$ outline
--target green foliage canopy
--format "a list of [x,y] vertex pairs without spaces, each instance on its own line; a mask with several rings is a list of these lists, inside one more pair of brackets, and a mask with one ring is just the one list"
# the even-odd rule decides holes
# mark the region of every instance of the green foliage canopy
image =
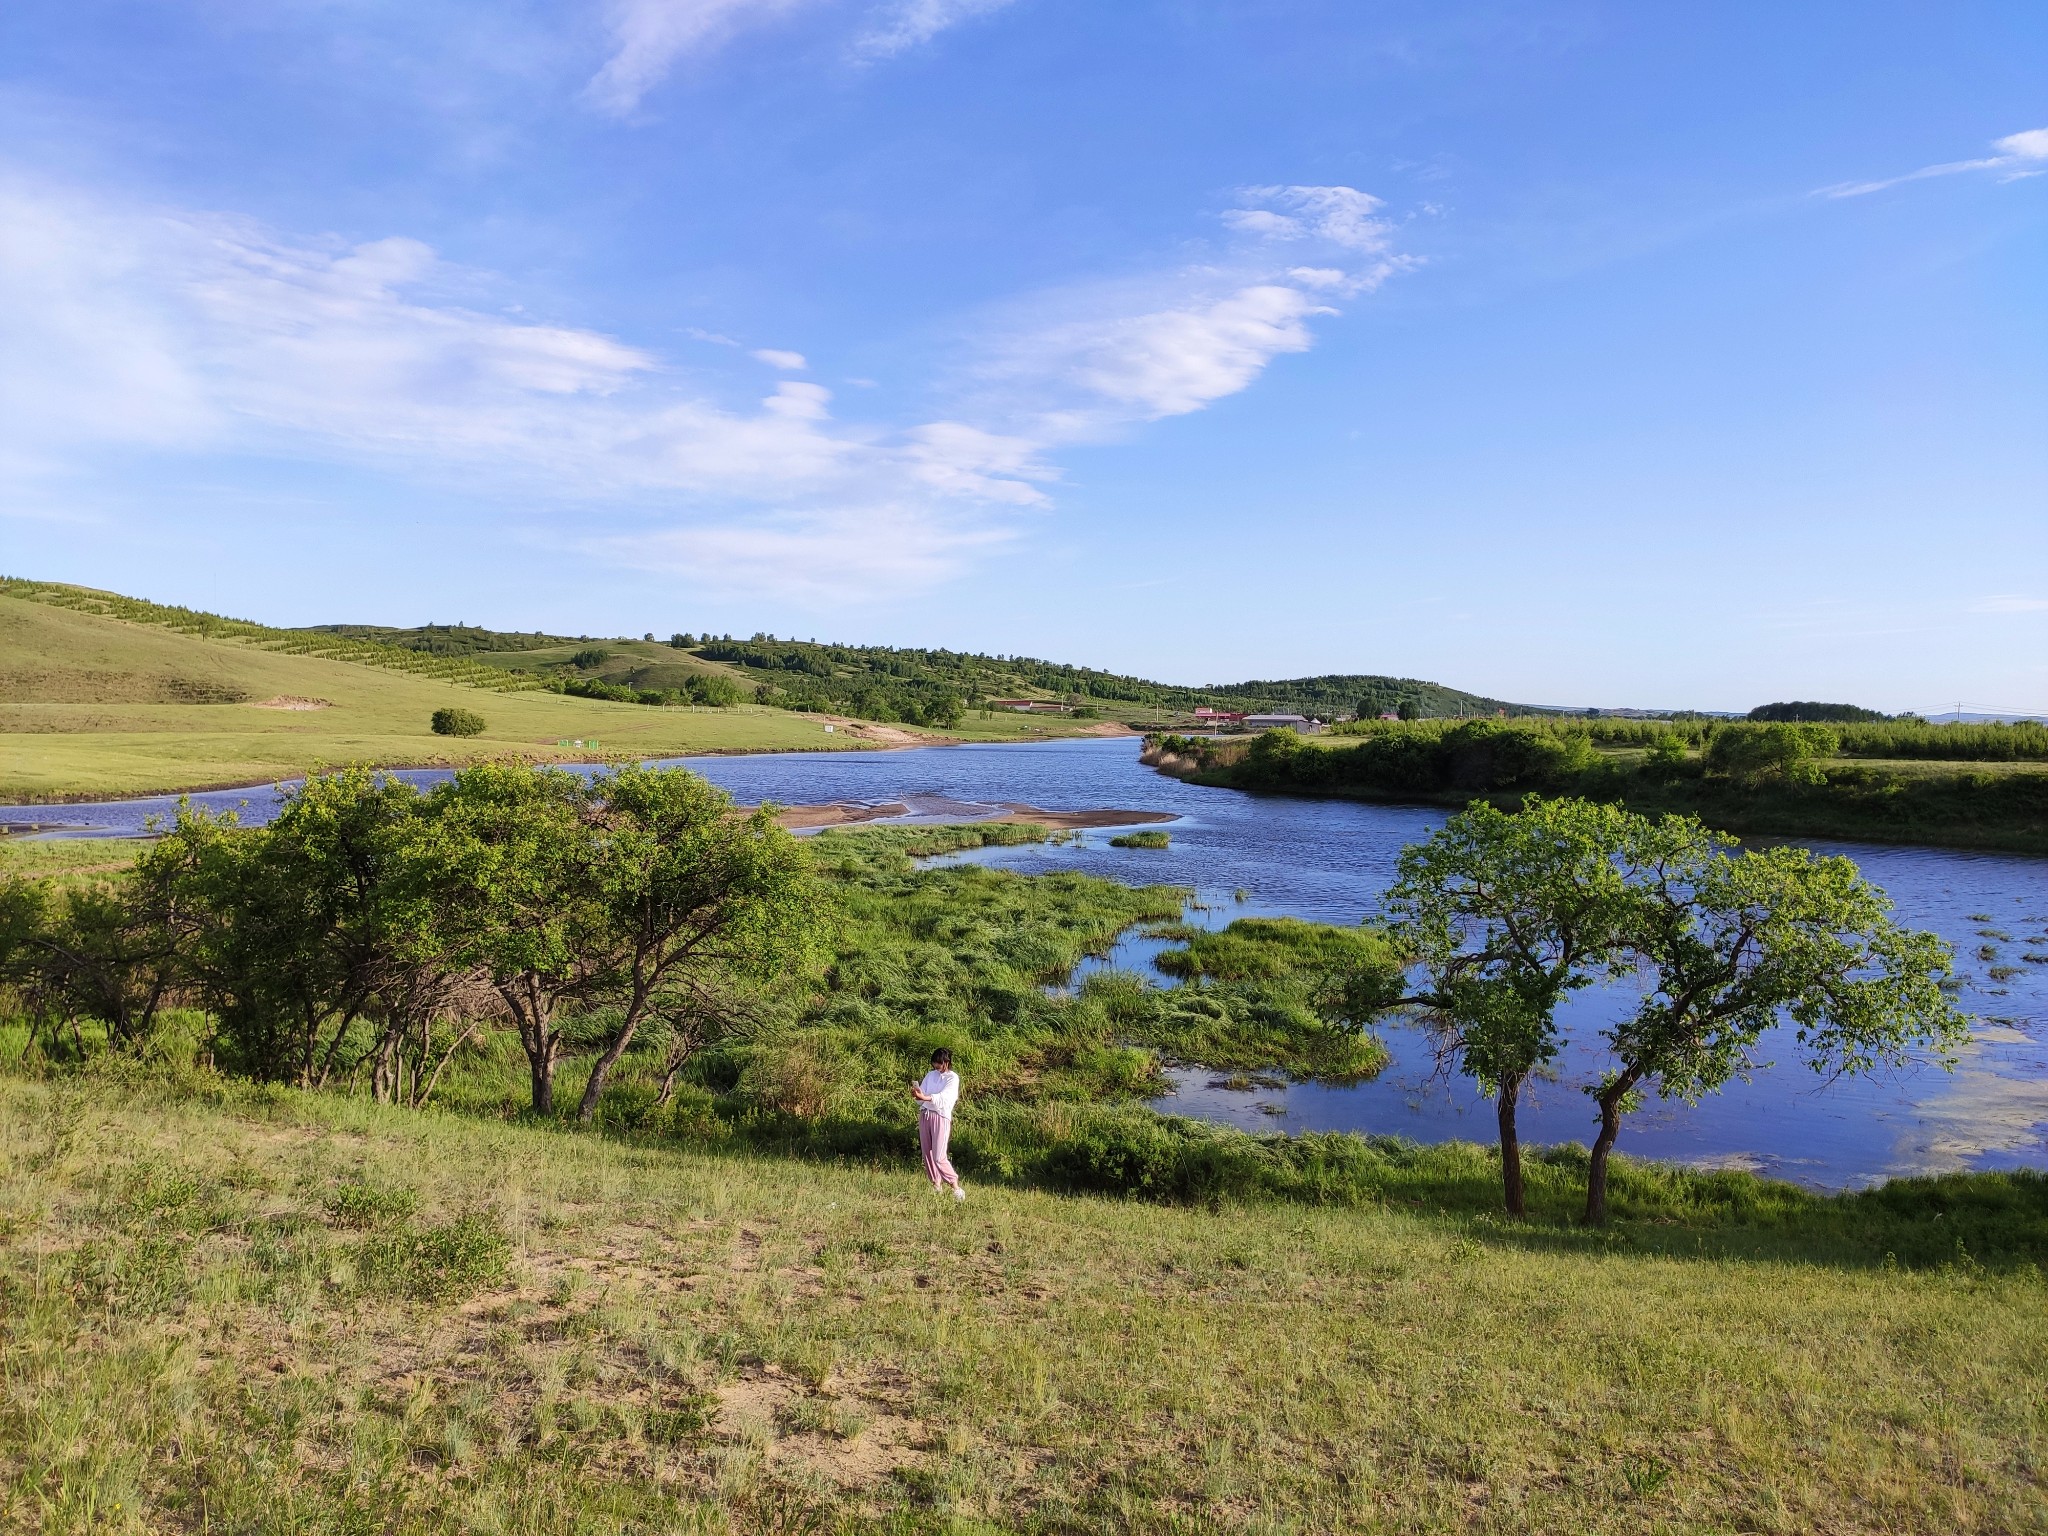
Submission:
[[1618,1065],[1594,1093],[1602,1123],[1591,1154],[1585,1220],[1605,1221],[1608,1158],[1640,1084],[1653,1080],[1659,1097],[1694,1102],[1750,1069],[1754,1047],[1782,1019],[1789,1020],[1795,1042],[1814,1071],[1847,1075],[1903,1063],[1915,1048],[1932,1047],[1945,1065],[1966,1035],[1965,1021],[1941,989],[1953,963],[1950,947],[1934,934],[1904,930],[1891,921],[1889,898],[1862,879],[1852,861],[1786,845],[1734,854],[1735,839],[1709,831],[1689,817],[1629,818],[1623,856],[1632,899],[1622,942],[1646,984],[1640,1007],[1604,1033]]
[[1618,973],[1630,896],[1616,860],[1630,834],[1627,813],[1585,800],[1531,800],[1517,815],[1475,803],[1421,843],[1404,849],[1384,905],[1399,939],[1412,949],[1427,980],[1427,990],[1408,1001],[1426,1004],[1441,1021],[1441,1049],[1496,1099],[1506,1207],[1518,1217],[1525,1209],[1516,1115],[1520,1091],[1531,1074],[1555,1058],[1561,1043],[1555,1014],[1565,996]]
[[458,737],[470,737],[481,735],[487,726],[481,714],[463,708],[445,707],[433,712],[430,723],[434,734]]

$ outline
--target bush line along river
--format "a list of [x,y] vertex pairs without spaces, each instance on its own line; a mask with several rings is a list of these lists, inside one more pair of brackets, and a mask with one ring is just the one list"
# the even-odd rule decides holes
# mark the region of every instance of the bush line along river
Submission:
[[[1974,1038],[1953,1075],[1928,1065],[1868,1080],[1828,1084],[1791,1065],[1764,1068],[1697,1107],[1656,1103],[1629,1122],[1623,1149],[1637,1156],[1749,1169],[1829,1189],[1900,1174],[2048,1164],[2048,859],[1941,849],[1812,842],[1820,850],[1847,854],[1894,899],[1900,922],[1938,932],[1957,949],[1960,1005],[1977,1017]],[[1031,874],[1072,869],[1134,883],[1171,882],[1196,891],[1192,920],[1217,927],[1241,916],[1289,916],[1348,925],[1373,914],[1401,848],[1442,823],[1441,808],[1250,794],[1183,783],[1141,766],[1133,739],[1082,740],[905,751],[694,758],[681,761],[747,803],[902,802],[924,822],[972,820],[1019,801],[1057,811],[1111,807],[1174,815],[1169,848],[1111,848],[1112,827],[1072,833],[1060,842],[980,849],[957,855]],[[1157,1107],[1259,1130],[1346,1130],[1430,1140],[1491,1138],[1491,1109],[1464,1079],[1439,1079],[1423,1032],[1391,1020],[1381,1027],[1394,1060],[1377,1080],[1353,1086],[1226,1080],[1204,1071],[1176,1072],[1178,1091]],[[1599,1075],[1603,1057],[1588,1041],[1623,997],[1613,989],[1578,996],[1561,1016],[1572,1038],[1555,1080],[1533,1084],[1522,1132],[1532,1142],[1589,1141],[1594,1125],[1584,1086]],[[136,833],[149,815],[174,811],[176,797],[102,804],[0,808],[0,820],[105,836]],[[192,797],[214,809],[244,807],[245,820],[266,820],[276,792],[241,789]],[[1144,972],[1164,942],[1130,935],[1102,962]],[[427,782],[446,774],[424,770],[404,776]]]

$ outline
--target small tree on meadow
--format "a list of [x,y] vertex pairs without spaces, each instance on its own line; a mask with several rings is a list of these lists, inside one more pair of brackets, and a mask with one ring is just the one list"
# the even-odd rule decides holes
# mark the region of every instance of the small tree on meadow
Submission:
[[536,1115],[552,1115],[555,1072],[569,1041],[563,1025],[569,1013],[598,994],[606,981],[608,918],[586,831],[590,787],[573,773],[492,762],[465,769],[434,792],[436,856],[443,929],[451,956],[485,975],[510,1015],[529,1063],[532,1107]]
[[1826,781],[1820,762],[1840,751],[1840,734],[1824,725],[1773,723],[1724,725],[1716,729],[1707,744],[1703,759],[1707,771],[1748,789],[1772,783],[1820,784]]
[[[360,1026],[403,1033],[452,979],[428,930],[434,907],[425,899],[419,817],[422,799],[411,785],[365,768],[314,776],[287,794],[278,815],[265,827],[243,830],[232,819],[183,808],[171,832],[139,860],[131,889],[136,902],[179,907],[187,915],[178,961],[218,1020],[221,1044],[231,1061],[254,1077],[322,1087],[361,1056]],[[390,1097],[390,1079],[381,1073],[374,1080],[379,1097]]]
[[451,707],[446,707],[434,710],[430,722],[432,731],[436,734],[445,736],[466,737],[481,735],[486,728],[486,722],[480,714],[467,709]]
[[803,959],[817,903],[802,850],[764,806],[741,816],[726,793],[693,773],[628,766],[598,779],[589,796],[590,870],[595,898],[603,919],[602,996],[617,1006],[616,1021],[588,1077],[578,1109],[579,1121],[591,1121],[611,1072],[649,1019],[666,1020],[672,1046],[720,1012],[715,999],[729,978],[773,976]]
[[1495,1099],[1506,1209],[1515,1216],[1526,1214],[1516,1110],[1528,1076],[1555,1058],[1561,1043],[1554,1014],[1566,996],[1614,973],[1630,899],[1618,863],[1628,844],[1627,813],[1583,800],[1532,799],[1514,815],[1479,802],[1453,817],[1427,840],[1404,850],[1385,907],[1396,932],[1428,976],[1427,990],[1402,1001],[1430,1007],[1441,1021],[1440,1049]]

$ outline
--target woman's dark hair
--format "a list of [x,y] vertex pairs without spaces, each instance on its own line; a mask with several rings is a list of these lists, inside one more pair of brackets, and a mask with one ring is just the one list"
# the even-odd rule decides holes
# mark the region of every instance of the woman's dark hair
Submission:
[[952,1064],[952,1056],[949,1048],[942,1047],[937,1049],[932,1053],[931,1062],[933,1066],[938,1067],[950,1068]]

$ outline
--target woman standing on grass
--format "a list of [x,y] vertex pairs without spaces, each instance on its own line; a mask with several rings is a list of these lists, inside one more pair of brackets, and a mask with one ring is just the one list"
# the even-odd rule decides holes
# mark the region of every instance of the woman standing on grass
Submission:
[[955,1201],[964,1201],[964,1190],[947,1154],[952,1115],[960,1092],[960,1079],[953,1070],[950,1050],[942,1047],[932,1052],[930,1072],[911,1091],[920,1104],[919,1133],[925,1168],[936,1192],[950,1184]]

